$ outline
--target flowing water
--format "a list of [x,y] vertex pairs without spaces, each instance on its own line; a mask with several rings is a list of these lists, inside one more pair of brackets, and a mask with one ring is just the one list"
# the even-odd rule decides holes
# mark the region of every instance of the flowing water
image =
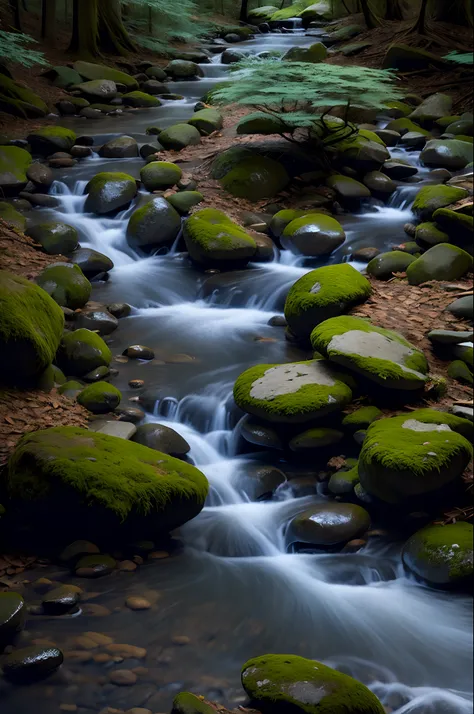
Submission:
[[[244,455],[234,428],[238,419],[231,397],[234,379],[250,365],[304,359],[308,355],[284,340],[283,328],[268,326],[269,318],[282,313],[286,291],[298,277],[319,264],[284,252],[270,263],[210,277],[194,270],[183,255],[173,249],[167,255],[145,256],[128,247],[124,231],[133,206],[112,219],[83,214],[85,181],[101,170],[124,170],[137,177],[143,160],[102,160],[96,156],[59,175],[52,189],[61,202],[57,211],[41,211],[78,228],[81,244],[109,255],[115,265],[108,282],[95,285],[93,298],[103,303],[128,302],[133,306],[132,315],[122,321],[110,340],[113,353],[119,355],[128,345],[139,343],[154,347],[157,359],[150,363],[119,364],[120,374],[114,381],[126,399],[134,396],[127,384],[131,378],[145,379],[147,420],[169,424],[190,443],[193,462],[207,475],[212,488],[204,511],[179,531],[185,549],[176,557],[141,567],[140,573],[94,581],[93,602],[108,608],[109,616],[99,617],[85,607],[82,615],[73,619],[35,619],[28,624],[33,636],[52,639],[60,645],[87,629],[110,633],[116,641],[146,647],[148,674],[130,689],[106,684],[107,665],[67,663],[60,676],[29,689],[0,690],[1,711],[7,714],[58,712],[59,703],[77,703],[80,712],[98,711],[106,705],[123,709],[142,706],[155,712],[169,710],[173,695],[184,687],[234,706],[245,701],[239,683],[239,668],[248,657],[270,652],[295,653],[327,662],[367,683],[387,707],[399,714],[467,714],[471,711],[471,625],[469,601],[461,596],[433,592],[410,579],[400,567],[400,547],[375,538],[357,554],[288,554],[283,531],[290,518],[324,496],[295,496],[285,488],[270,502],[251,502],[241,486],[242,476],[252,463],[261,462],[295,470],[278,455],[258,453]],[[67,119],[78,133],[88,133],[97,127],[96,145],[120,132],[146,143],[145,127],[158,123],[163,127],[190,117],[195,102],[227,72],[219,56],[210,64],[203,64],[204,78],[197,82],[170,83],[170,91],[186,95],[186,100],[165,103],[160,109],[128,113],[96,123]],[[325,262],[346,261],[355,247],[374,245],[382,249],[406,240],[402,225],[413,218],[410,206],[418,184],[402,184],[386,206],[369,204],[357,215],[340,217],[347,234],[346,243]],[[262,35],[239,46],[254,52],[311,44],[315,39],[296,33]],[[152,610],[135,614],[122,606],[129,594],[145,594],[155,603]],[[180,634],[190,638],[190,644],[178,648],[172,638]],[[392,152],[418,165],[418,153]],[[126,660],[121,669],[141,665],[138,660]],[[311,472],[325,468],[323,463],[311,463]]]

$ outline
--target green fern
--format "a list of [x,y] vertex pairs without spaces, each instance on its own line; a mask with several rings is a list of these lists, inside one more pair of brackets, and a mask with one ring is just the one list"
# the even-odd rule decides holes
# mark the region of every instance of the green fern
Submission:
[[456,51],[453,51],[443,57],[446,59],[459,64],[470,65],[474,64],[474,53],[460,53]]
[[139,13],[146,10],[147,13],[151,13],[153,30],[151,35],[145,35],[144,31],[148,23],[144,16],[135,18],[128,23],[133,30],[138,31],[135,39],[138,44],[147,49],[158,52],[163,52],[172,48],[170,42],[176,41],[194,43],[203,37],[209,29],[209,24],[199,19],[199,9],[197,3],[192,0],[182,0],[178,3],[174,0],[126,0],[125,4],[133,8]]
[[28,35],[0,30],[0,59],[13,63],[17,63],[29,67],[37,64],[44,65],[48,64],[42,51],[31,50],[23,45],[31,43],[37,43],[34,39]]

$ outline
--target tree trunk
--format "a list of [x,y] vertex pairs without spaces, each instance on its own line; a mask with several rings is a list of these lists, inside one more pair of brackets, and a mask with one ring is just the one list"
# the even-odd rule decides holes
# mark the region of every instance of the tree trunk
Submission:
[[249,0],[241,0],[240,15],[239,20],[244,23],[247,22],[248,10],[248,4]]
[[400,21],[404,20],[403,14],[403,10],[400,3],[400,0],[386,0],[386,9],[385,20]]
[[73,0],[73,26],[71,42],[68,50],[78,54],[82,57],[94,57],[99,54],[98,45],[98,0]]
[[412,29],[412,31],[423,35],[426,31],[426,15],[428,0],[422,0],[420,11],[418,18],[415,24]]
[[435,20],[472,27],[473,23],[473,16],[471,0],[454,0],[448,4],[445,0],[438,0],[435,4],[435,12],[434,14]]
[[105,52],[125,56],[130,52],[135,52],[136,48],[131,39],[123,23],[121,12],[120,0],[98,0],[98,15],[99,21],[98,28],[100,48]]
[[361,4],[362,10],[367,28],[372,29],[378,26],[379,24],[376,18],[372,12],[369,4],[369,0],[361,0]]
[[13,15],[13,21],[14,27],[18,32],[22,32],[20,6],[19,0],[9,0],[9,6],[11,11]]
[[53,44],[55,39],[56,25],[56,0],[43,0],[42,5],[42,29],[41,36],[51,44]]

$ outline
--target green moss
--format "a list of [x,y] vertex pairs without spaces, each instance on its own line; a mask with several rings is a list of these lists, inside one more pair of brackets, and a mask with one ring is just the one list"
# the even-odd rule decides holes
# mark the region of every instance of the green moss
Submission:
[[284,167],[278,162],[270,158],[262,156],[253,156],[242,160],[221,179],[222,187],[234,196],[247,199],[253,201],[257,201],[264,198],[272,198],[286,187],[290,179]]
[[331,476],[328,483],[328,488],[331,493],[335,495],[340,495],[352,493],[355,487],[359,482],[358,466],[357,465],[346,471],[340,470]]
[[[361,450],[359,461],[359,474],[362,487],[369,493],[389,503],[396,503],[408,497],[427,493],[435,490],[462,474],[472,455],[472,446],[465,437],[449,428],[441,429],[445,425],[449,426],[449,415],[433,410],[419,410],[400,416],[376,421],[369,428]],[[440,424],[440,429],[424,430],[410,428],[410,423],[415,421],[433,425]]]
[[[449,236],[439,228],[437,224],[433,222],[425,222],[417,225],[415,236],[417,243],[425,247],[430,246],[449,241]],[[442,211],[446,209],[438,209]]]
[[351,712],[359,714],[384,714],[384,708],[374,694],[365,686],[351,677],[326,666],[318,662],[293,655],[266,655],[251,659],[242,667],[242,684],[247,694],[265,714],[287,714],[294,712],[309,714],[347,714]]
[[264,6],[255,8],[251,10],[248,14],[248,18],[249,22],[257,21],[257,24],[268,21],[274,13],[278,11],[278,7],[269,5]]
[[471,385],[474,383],[474,379],[473,375],[471,371],[465,363],[461,360],[453,360],[448,367],[447,373],[451,378],[462,383]]
[[188,692],[182,692],[175,697],[173,701],[172,711],[171,714],[216,714],[216,709],[203,701],[197,696]]
[[74,310],[82,307],[88,302],[92,288],[91,284],[84,275],[81,269],[78,265],[70,263],[56,263],[44,269],[37,278],[36,282],[60,305]]
[[84,387],[82,383],[75,380],[68,380],[58,388],[59,393],[68,396],[76,396],[77,392],[81,392]]
[[184,237],[191,259],[199,263],[233,260],[249,260],[256,251],[257,247],[254,239],[246,233],[244,229],[235,223],[224,213],[218,210],[210,208],[205,208],[195,213],[188,218],[184,227]]
[[46,253],[54,255],[60,254],[67,255],[73,251],[78,246],[78,232],[74,227],[57,221],[52,221],[38,224],[36,224],[28,230],[28,235],[41,244]]
[[63,336],[58,354],[58,360],[60,368],[68,375],[83,376],[94,369],[103,365],[108,366],[112,358],[112,354],[108,346],[98,334],[84,328],[82,328]]
[[453,116],[448,116],[440,118],[435,120],[435,124],[442,129],[446,129],[449,125],[457,121],[461,120],[461,115],[451,115]]
[[459,583],[472,577],[473,569],[472,553],[473,549],[473,525],[464,521],[447,525],[430,525],[415,533],[405,544],[402,554],[402,558],[405,565],[416,574],[434,585],[447,585]]
[[70,129],[58,126],[47,126],[34,131],[28,135],[27,139],[32,149],[33,153],[38,153],[46,156],[57,151],[69,152],[76,141],[76,133]]
[[21,86],[11,79],[2,73],[0,76],[0,109],[21,117],[44,117],[49,111],[47,104],[36,94],[29,89]]
[[415,214],[424,220],[430,220],[436,210],[450,205],[468,196],[468,191],[462,188],[444,185],[432,185],[422,187],[415,197],[412,209]]
[[46,368],[40,376],[37,382],[37,387],[42,390],[46,392],[50,392],[56,385],[61,385],[65,383],[66,379],[64,375],[60,369],[54,365],[50,364]]
[[474,434],[474,427],[473,423],[466,419],[449,413],[436,410],[436,409],[425,408],[410,412],[410,418],[414,418],[428,424],[445,424],[449,426],[451,430],[460,434],[469,440],[473,438]]
[[[287,128],[278,118],[263,112],[256,112],[241,118],[237,125],[237,135],[244,135],[261,134],[266,135],[279,134],[287,130]],[[250,156],[250,151],[247,152]]]
[[221,113],[215,109],[211,108],[208,108],[195,112],[191,119],[187,123],[196,128],[201,134],[206,136],[222,128],[223,124],[223,118]]
[[416,132],[426,136],[430,135],[429,131],[422,128],[417,124],[410,119],[404,117],[402,118],[396,119],[388,123],[386,129],[398,132],[402,134],[409,132]]
[[99,172],[89,182],[86,187],[85,191],[88,195],[85,205],[85,211],[103,214],[109,213],[124,207],[132,201],[137,192],[137,185],[135,179],[131,176],[125,173],[119,172]]
[[161,101],[156,97],[141,91],[133,91],[123,95],[122,100],[125,105],[135,107],[156,107],[161,106]]
[[345,235],[344,231],[340,223],[332,217],[317,211],[312,212],[308,212],[304,215],[291,221],[285,228],[282,235],[284,237],[292,237],[301,229],[316,222],[320,227],[321,232],[330,234],[344,239]]
[[163,511],[174,499],[192,500],[202,506],[207,495],[208,485],[206,477],[194,466],[147,447],[122,439],[75,427],[57,427],[28,434],[21,439],[9,461],[5,485],[11,498],[26,500],[45,500],[60,485],[72,490],[89,504],[105,507],[124,520],[133,512],[145,516],[151,513]]
[[26,218],[10,204],[6,202],[0,201],[0,219],[9,225],[22,232],[23,232],[26,226]]
[[64,316],[62,310],[44,290],[25,279],[5,271],[0,271],[0,360],[2,381],[10,382],[18,378],[28,378],[39,374],[52,362],[61,339],[64,325]]
[[272,218],[270,225],[271,233],[276,237],[280,238],[286,228],[291,222],[308,214],[310,211],[291,209],[284,209],[277,212]]
[[13,146],[0,146],[0,178],[1,194],[10,193],[16,193],[26,186],[28,179],[26,175],[26,171],[32,162],[32,157],[29,152],[19,147]]
[[304,338],[309,337],[312,329],[321,322],[342,312],[364,301],[370,296],[372,289],[368,280],[358,271],[350,265],[344,263],[335,265],[327,266],[308,272],[295,282],[288,292],[284,310],[286,319],[291,330],[295,335]]
[[74,63],[73,69],[81,75],[85,80],[98,80],[107,79],[124,85],[131,90],[138,89],[138,82],[130,75],[117,69],[102,65],[79,60]]
[[212,165],[211,174],[212,178],[217,180],[222,178],[245,159],[256,156],[250,149],[242,146],[233,146],[217,156]]
[[367,273],[380,280],[388,280],[392,278],[394,273],[401,273],[405,272],[408,266],[415,260],[415,256],[403,251],[393,250],[385,253],[381,253],[370,261],[367,266]]
[[359,129],[358,131],[358,135],[359,137],[363,137],[368,140],[379,144],[383,146],[386,146],[385,142],[374,132],[370,130],[366,129]]
[[354,431],[367,428],[370,424],[383,416],[381,410],[374,406],[366,406],[358,409],[345,416],[342,422],[342,426]]
[[204,196],[198,191],[180,191],[167,198],[168,202],[181,214],[188,214],[190,209],[204,200]]
[[164,148],[179,151],[191,145],[196,145],[200,143],[200,133],[195,127],[185,123],[179,123],[167,128],[159,134],[159,142]]
[[[401,117],[405,117],[412,113],[413,107],[410,105],[403,102],[394,100],[395,101],[390,101],[385,103],[385,107],[396,110],[400,118]],[[397,115],[392,113],[392,117]]]
[[[461,211],[454,211],[447,208],[438,208],[433,215],[433,219],[449,232],[453,239],[453,242],[458,243],[459,239],[471,239],[474,231],[474,221],[473,216],[463,214]],[[440,231],[441,235],[445,235]]]
[[323,62],[327,56],[327,48],[322,42],[318,42],[308,47],[293,47],[289,49],[283,57],[283,60],[288,61],[315,63]]
[[446,243],[441,243],[432,247],[408,266],[406,271],[408,282],[412,285],[418,285],[430,280],[444,281],[457,280],[472,269],[473,261],[472,257],[468,253],[457,246]]
[[[280,365],[270,364],[262,364],[252,367],[241,374],[235,382],[233,393],[236,404],[245,412],[274,421],[302,423],[341,409],[352,400],[352,390],[339,377],[324,360],[311,360]],[[263,388],[256,391],[262,396],[255,396],[256,388],[263,384]],[[299,379],[301,386],[297,386]]]
[[155,161],[148,164],[140,170],[140,177],[145,187],[148,191],[152,191],[170,187],[175,185],[182,178],[182,170],[175,163],[160,161]]
[[98,414],[107,413],[114,410],[120,403],[122,396],[121,392],[117,388],[105,381],[98,381],[84,388],[77,397],[77,402],[93,413]]
[[[331,360],[344,365],[383,385],[393,387],[403,384],[405,388],[410,389],[420,387],[425,381],[424,376],[428,371],[428,365],[425,355],[399,334],[393,331],[378,327],[363,319],[350,316],[341,316],[329,319],[317,326],[311,334],[311,343],[313,348]],[[334,337],[355,331],[365,333],[376,333],[393,343],[403,345],[407,349],[397,362],[388,357],[365,356],[355,353],[349,353],[330,345]],[[382,340],[389,356],[390,352],[390,344]]]

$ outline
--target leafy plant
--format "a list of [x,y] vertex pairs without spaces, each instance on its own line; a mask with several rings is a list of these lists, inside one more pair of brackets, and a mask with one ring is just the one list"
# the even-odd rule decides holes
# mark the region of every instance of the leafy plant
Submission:
[[454,51],[445,55],[444,59],[446,59],[459,64],[470,65],[474,64],[474,57],[473,53],[461,53]]
[[25,45],[37,42],[33,38],[25,34],[11,32],[0,30],[0,59],[14,63],[18,63],[28,67],[38,64],[44,65],[48,64],[43,53],[38,51],[27,48]]

